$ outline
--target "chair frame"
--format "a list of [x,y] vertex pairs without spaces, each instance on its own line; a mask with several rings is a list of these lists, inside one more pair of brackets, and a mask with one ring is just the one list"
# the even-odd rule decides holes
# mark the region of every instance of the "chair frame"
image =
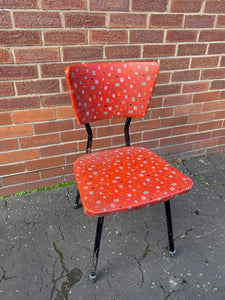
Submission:
[[[95,283],[96,282],[97,272],[97,268],[101,239],[104,221],[104,217],[98,217],[95,238],[94,249],[93,251],[91,267],[89,273],[89,279],[91,283]],[[166,215],[167,225],[168,238],[169,244],[169,252],[173,258],[175,256],[176,252],[174,245],[173,231],[171,211],[170,204],[170,200],[164,202]],[[88,136],[86,150],[86,154],[92,153],[91,152],[93,136],[91,127],[89,123],[86,123],[85,126]],[[128,147],[130,146],[130,136],[129,131],[130,125],[132,118],[127,116],[124,128],[125,145]],[[75,209],[79,208],[81,206],[79,190],[78,189],[75,201]]]

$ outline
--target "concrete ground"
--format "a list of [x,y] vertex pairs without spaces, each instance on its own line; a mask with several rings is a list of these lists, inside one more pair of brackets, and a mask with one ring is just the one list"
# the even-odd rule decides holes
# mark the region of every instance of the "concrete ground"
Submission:
[[89,285],[87,278],[92,253],[95,231],[96,219],[92,219],[83,213],[82,208],[78,210],[73,210],[73,202],[75,197],[76,185],[17,197],[8,198],[6,202],[0,201],[0,300],[34,300],[93,299],[114,300],[118,299],[179,300],[201,299],[208,300],[225,299],[225,152],[206,157],[196,158],[175,164],[177,167],[191,177],[194,181],[194,187],[191,192],[181,197],[171,200],[175,243],[177,254],[174,259],[168,254],[167,247],[168,243],[164,208],[162,204],[145,209],[111,217],[106,217],[104,227],[98,267],[98,279],[95,285]]

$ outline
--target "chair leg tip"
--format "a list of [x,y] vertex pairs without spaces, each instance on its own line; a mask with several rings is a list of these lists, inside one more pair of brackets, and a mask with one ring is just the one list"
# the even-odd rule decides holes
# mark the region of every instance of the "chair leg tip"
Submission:
[[171,257],[175,257],[176,255],[176,249],[172,250],[174,251],[169,251],[169,252],[171,256]]
[[90,274],[89,275],[89,281],[92,285],[93,284],[96,282],[96,277],[98,276]]

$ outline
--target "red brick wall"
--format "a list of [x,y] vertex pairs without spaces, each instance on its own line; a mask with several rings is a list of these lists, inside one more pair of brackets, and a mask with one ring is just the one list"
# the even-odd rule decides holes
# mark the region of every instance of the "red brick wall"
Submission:
[[[86,138],[85,130],[75,123],[64,77],[64,68],[72,63],[112,60],[156,60],[161,64],[161,69],[149,112],[143,120],[133,120],[131,127],[131,140],[133,145],[141,145],[151,148],[161,155],[176,158],[186,158],[225,150],[225,10],[225,0],[155,0],[25,0],[20,1],[4,0],[0,2],[0,64],[0,196],[74,180],[72,168],[73,161],[85,150]],[[123,120],[115,119],[110,121],[97,122],[93,127],[95,136],[94,149],[123,145]],[[113,137],[106,137],[110,131]]]

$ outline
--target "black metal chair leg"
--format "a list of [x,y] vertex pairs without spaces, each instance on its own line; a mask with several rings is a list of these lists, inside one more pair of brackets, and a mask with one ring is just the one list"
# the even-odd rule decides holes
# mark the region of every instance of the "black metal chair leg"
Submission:
[[74,208],[77,209],[81,207],[80,199],[80,195],[79,190],[77,190],[77,194],[76,195]]
[[96,279],[96,274],[98,259],[100,246],[102,231],[104,219],[104,217],[98,217],[96,232],[94,248],[93,254],[92,263],[89,275],[89,280],[93,283],[95,283]]
[[174,247],[174,241],[173,234],[172,221],[170,205],[170,201],[165,201],[164,204],[165,204],[165,208],[167,221],[168,237],[169,243],[169,251],[171,255],[171,256],[175,256],[176,252],[176,251]]

